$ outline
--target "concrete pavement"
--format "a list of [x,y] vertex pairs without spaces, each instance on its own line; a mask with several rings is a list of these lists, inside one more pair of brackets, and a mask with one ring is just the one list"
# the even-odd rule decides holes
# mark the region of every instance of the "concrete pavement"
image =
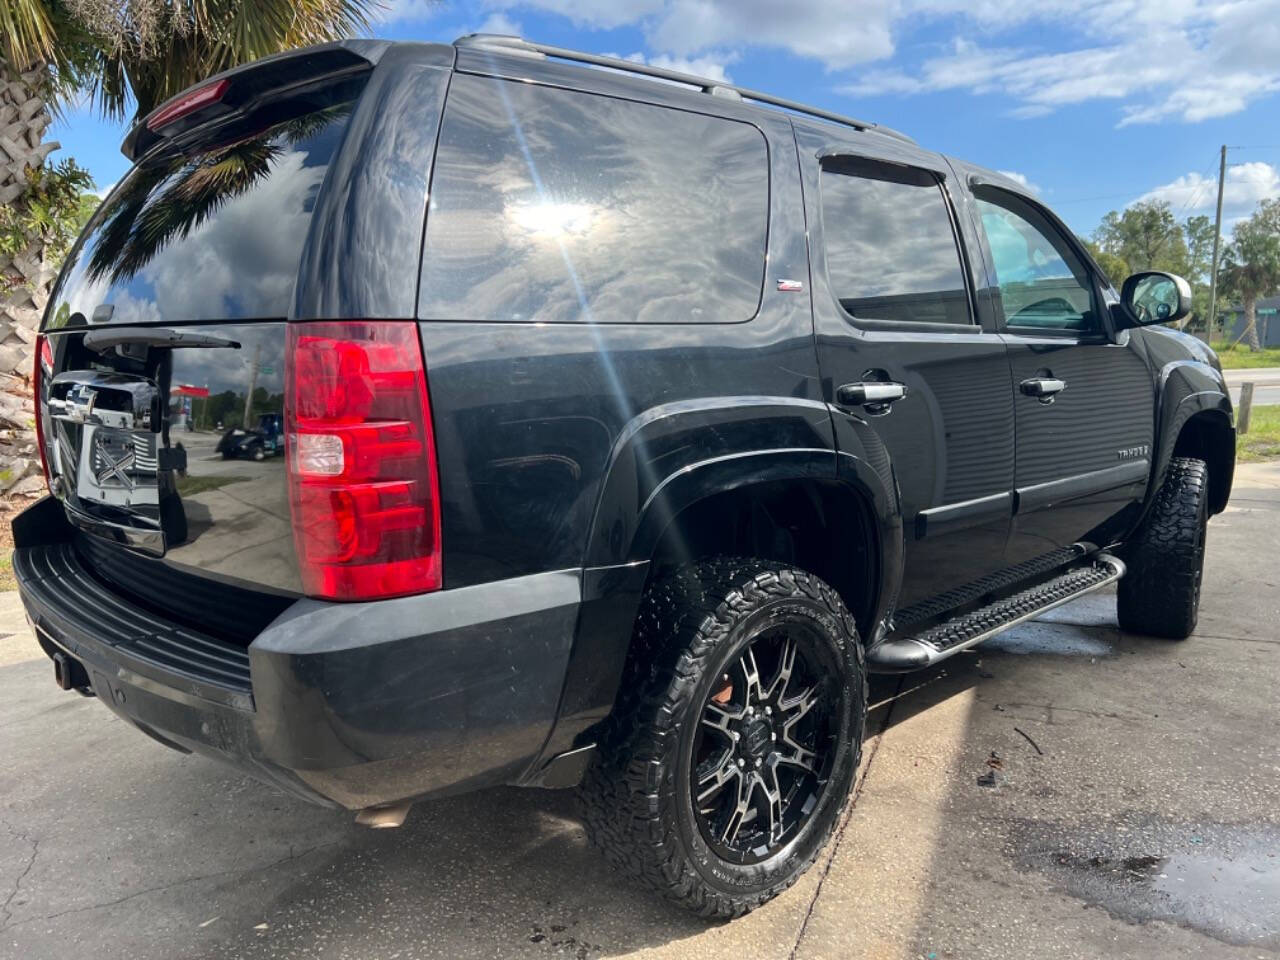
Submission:
[[[178,756],[128,728],[97,703],[57,691],[24,626],[0,603],[0,706],[0,957],[352,957],[742,957],[785,958],[1263,957],[1280,955],[1280,709],[1280,569],[1273,560],[1280,535],[1280,464],[1241,465],[1229,510],[1212,523],[1200,630],[1184,644],[1126,636],[1115,628],[1113,596],[1086,597],[925,674],[874,682],[872,724],[858,791],[836,838],[810,873],[779,899],[738,922],[710,926],[673,910],[611,873],[587,847],[566,793],[506,790],[418,805],[398,831],[357,830],[347,814],[312,808],[200,758]],[[994,787],[976,782],[994,770]]]

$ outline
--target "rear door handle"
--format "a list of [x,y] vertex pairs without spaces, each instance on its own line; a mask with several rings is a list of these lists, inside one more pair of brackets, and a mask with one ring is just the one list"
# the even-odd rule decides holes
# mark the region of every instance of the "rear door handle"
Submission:
[[907,390],[905,384],[893,382],[865,381],[841,385],[836,391],[836,404],[843,407],[872,406],[887,408],[890,404],[905,397]]
[[1051,377],[1037,377],[1022,381],[1020,387],[1023,394],[1038,398],[1041,403],[1049,404],[1053,402],[1057,394],[1063,391],[1066,387],[1066,381]]

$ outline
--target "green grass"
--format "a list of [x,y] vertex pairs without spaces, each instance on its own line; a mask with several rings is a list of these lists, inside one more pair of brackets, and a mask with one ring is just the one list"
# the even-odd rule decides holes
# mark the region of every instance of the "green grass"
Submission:
[[1220,341],[1212,345],[1221,362],[1223,369],[1247,369],[1280,366],[1280,348],[1265,348],[1258,351],[1252,351],[1243,344],[1232,344]]
[[1280,458],[1280,405],[1261,405],[1252,408],[1248,434],[1237,436],[1237,460],[1244,462],[1255,462]]
[[17,585],[12,568],[12,554],[6,549],[0,556],[0,591],[7,591],[17,589]]

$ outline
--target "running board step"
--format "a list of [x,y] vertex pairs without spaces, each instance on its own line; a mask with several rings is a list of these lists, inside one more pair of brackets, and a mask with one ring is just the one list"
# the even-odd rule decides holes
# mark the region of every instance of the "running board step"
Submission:
[[927,667],[1056,607],[1116,582],[1126,573],[1124,563],[1110,554],[1096,554],[1087,565],[1074,568],[1044,582],[982,607],[938,624],[914,636],[888,640],[867,652],[868,665],[873,672],[902,673]]

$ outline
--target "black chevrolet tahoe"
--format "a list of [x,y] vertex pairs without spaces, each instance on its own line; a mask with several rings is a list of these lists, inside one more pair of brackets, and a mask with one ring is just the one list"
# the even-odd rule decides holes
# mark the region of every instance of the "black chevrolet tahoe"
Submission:
[[[351,809],[369,825],[398,825],[411,801],[501,784],[579,788],[588,835],[617,866],[705,916],[737,916],[792,884],[832,834],[859,764],[869,673],[923,669],[1056,605],[1117,582],[1119,625],[1133,632],[1182,639],[1195,628],[1207,518],[1225,508],[1234,472],[1234,415],[1216,357],[1172,326],[1190,312],[1188,284],[1166,273],[1137,273],[1117,292],[1066,226],[1018,181],[928,150],[896,131],[729,85],[505,37],[480,35],[446,45],[349,41],[297,51],[234,69],[176,97],[134,125],[123,148],[135,164],[92,218],[55,286],[37,345],[38,433],[51,495],[16,518],[14,567],[28,613],[61,687],[89,695],[170,748],[215,756],[310,801]],[[282,456],[222,457],[223,435],[280,421]]]

